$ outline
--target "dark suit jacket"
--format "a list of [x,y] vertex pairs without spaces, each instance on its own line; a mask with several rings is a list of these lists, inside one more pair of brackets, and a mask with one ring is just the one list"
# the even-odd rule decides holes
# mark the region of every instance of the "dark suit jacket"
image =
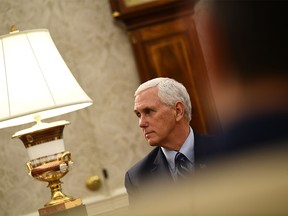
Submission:
[[[149,187],[149,188],[153,185],[159,185],[164,183],[164,181],[167,183],[172,183],[173,181],[171,174],[169,170],[168,163],[166,158],[160,147],[156,147],[143,159],[137,163],[126,172],[125,179],[125,186],[128,193],[130,203],[132,203],[134,198],[135,198]],[[213,137],[207,136],[203,136],[194,132],[194,146],[195,168],[204,166],[206,155],[209,155],[209,143],[213,143],[212,142]]]

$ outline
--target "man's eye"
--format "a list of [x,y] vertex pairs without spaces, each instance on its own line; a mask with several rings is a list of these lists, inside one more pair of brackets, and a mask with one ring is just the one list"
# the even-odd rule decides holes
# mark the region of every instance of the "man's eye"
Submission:
[[139,119],[141,116],[142,115],[138,112],[135,112],[136,115]]
[[135,111],[136,116],[139,118],[141,118],[142,115],[148,116],[146,115],[152,115],[150,114],[154,111],[150,109],[145,109],[141,112],[139,112]]

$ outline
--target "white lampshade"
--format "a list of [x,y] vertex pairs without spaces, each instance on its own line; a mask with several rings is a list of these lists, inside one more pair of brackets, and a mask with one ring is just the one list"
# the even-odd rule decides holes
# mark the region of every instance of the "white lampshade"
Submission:
[[8,127],[28,123],[35,121],[35,116],[41,116],[41,119],[45,119],[87,107],[93,103],[80,86],[75,79],[59,53],[47,29],[39,29],[26,31],[14,32],[0,37],[0,128]]

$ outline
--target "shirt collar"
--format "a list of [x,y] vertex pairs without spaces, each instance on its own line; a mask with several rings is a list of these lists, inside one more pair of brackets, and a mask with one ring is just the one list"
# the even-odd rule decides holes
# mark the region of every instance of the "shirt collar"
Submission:
[[[182,146],[179,151],[180,152],[186,156],[193,164],[194,162],[194,133],[192,128],[190,127],[189,135]],[[168,162],[169,166],[169,167],[173,172],[175,169],[175,155],[178,153],[175,151],[168,150],[162,147],[161,148]]]

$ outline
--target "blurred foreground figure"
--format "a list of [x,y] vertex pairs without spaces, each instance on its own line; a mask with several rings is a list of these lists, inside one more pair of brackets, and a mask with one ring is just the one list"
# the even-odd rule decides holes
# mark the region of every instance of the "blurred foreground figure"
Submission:
[[288,140],[288,52],[288,32],[285,27],[288,25],[288,1],[267,0],[263,1],[248,1],[234,0],[230,1],[208,0],[199,3],[199,9],[198,13],[205,9],[206,17],[206,21],[200,24],[200,35],[206,36],[206,41],[202,40],[203,43],[207,42],[210,47],[210,55],[212,68],[208,71],[218,112],[223,126],[224,138],[221,142],[230,151],[236,152],[250,150],[261,147],[270,146],[274,146]]

